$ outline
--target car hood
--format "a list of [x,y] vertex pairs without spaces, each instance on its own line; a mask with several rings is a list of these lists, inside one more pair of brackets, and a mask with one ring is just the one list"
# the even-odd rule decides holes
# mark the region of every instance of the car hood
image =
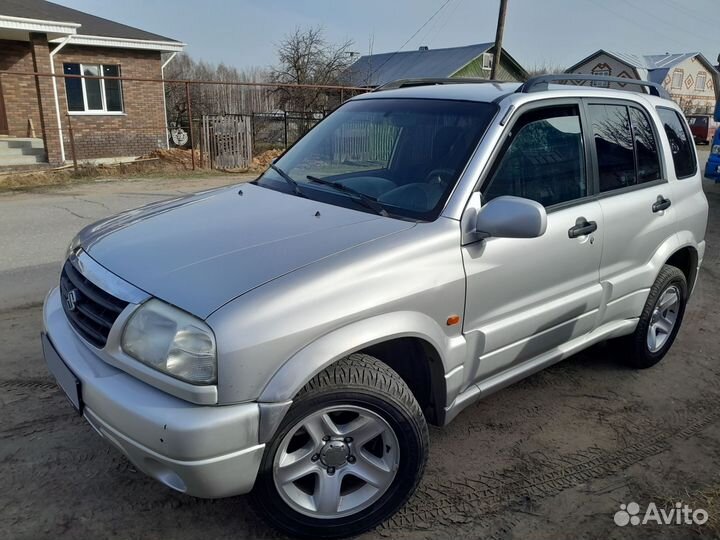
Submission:
[[245,184],[150,205],[123,213],[85,228],[78,236],[78,242],[93,259],[118,276],[152,295],[203,318],[234,298],[273,279],[357,245],[410,228],[414,223],[379,216],[298,197],[249,184]]

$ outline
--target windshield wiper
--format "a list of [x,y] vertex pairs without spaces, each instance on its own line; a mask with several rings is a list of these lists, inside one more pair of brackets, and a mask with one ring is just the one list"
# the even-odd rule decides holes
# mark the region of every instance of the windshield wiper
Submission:
[[272,163],[268,166],[274,171],[284,180],[288,183],[292,189],[294,194],[300,197],[306,197],[299,186],[299,184],[284,171],[279,167]]
[[384,217],[390,216],[380,202],[375,198],[337,182],[332,181],[310,175],[305,178],[313,182],[328,186],[345,193],[357,197],[355,200],[367,208]]

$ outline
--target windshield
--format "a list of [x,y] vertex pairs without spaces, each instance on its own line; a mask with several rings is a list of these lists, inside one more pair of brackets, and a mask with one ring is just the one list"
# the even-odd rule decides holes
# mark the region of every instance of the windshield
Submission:
[[320,123],[281,157],[258,181],[259,185],[358,210],[411,219],[434,220],[439,214],[468,160],[497,110],[497,106],[491,103],[422,99],[396,99],[376,98],[348,102]]

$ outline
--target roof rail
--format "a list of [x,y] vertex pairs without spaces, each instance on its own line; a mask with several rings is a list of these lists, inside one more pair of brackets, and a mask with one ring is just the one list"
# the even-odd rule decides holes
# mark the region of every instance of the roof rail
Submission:
[[582,74],[556,74],[552,75],[543,75],[530,78],[518,88],[516,92],[521,93],[528,93],[548,90],[549,84],[555,82],[567,82],[584,81],[614,83],[639,86],[647,90],[649,94],[659,97],[670,99],[670,96],[666,89],[657,83],[633,79],[629,79],[617,77],[601,76]]
[[472,83],[502,83],[508,81],[503,81],[475,78],[416,78],[414,79],[402,79],[390,82],[380,86],[374,89],[373,92],[395,89],[423,86]]

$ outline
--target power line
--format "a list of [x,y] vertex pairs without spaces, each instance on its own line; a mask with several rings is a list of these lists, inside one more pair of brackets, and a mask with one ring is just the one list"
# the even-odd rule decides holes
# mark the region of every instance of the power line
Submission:
[[[606,4],[602,3],[598,3],[592,0],[585,0],[589,3],[598,8],[603,9],[619,18],[624,20],[636,26],[641,27],[652,32],[657,32],[657,28],[641,23],[642,19],[634,19],[627,16],[622,13],[610,8]],[[674,42],[684,48],[686,46],[675,39],[669,36],[664,37],[669,40]]]
[[463,2],[465,0],[457,0],[455,4],[450,11],[446,11],[446,15],[441,21],[441,17],[437,19],[436,25],[432,25],[425,33],[422,40],[426,42],[430,42],[434,36],[441,32],[447,25],[447,24],[453,17],[458,8]]
[[708,13],[702,15],[698,12],[690,10],[688,5],[682,6],[682,7],[676,4],[671,0],[661,0],[667,5],[673,8],[679,12],[695,20],[704,24],[717,24],[718,19],[712,19],[711,14],[708,9]]
[[644,16],[648,16],[665,25],[676,30],[683,32],[691,36],[695,39],[699,38],[696,32],[692,32],[676,24],[675,22],[669,21],[663,18],[659,17],[646,9],[641,8],[637,6],[633,3],[628,0],[626,0],[626,4],[636,10],[643,14]]
[[398,50],[394,52],[377,68],[370,73],[369,80],[372,75],[382,68],[386,64],[397,54],[416,36],[449,4],[451,0],[446,0],[420,27],[414,32],[412,36],[405,41]]

